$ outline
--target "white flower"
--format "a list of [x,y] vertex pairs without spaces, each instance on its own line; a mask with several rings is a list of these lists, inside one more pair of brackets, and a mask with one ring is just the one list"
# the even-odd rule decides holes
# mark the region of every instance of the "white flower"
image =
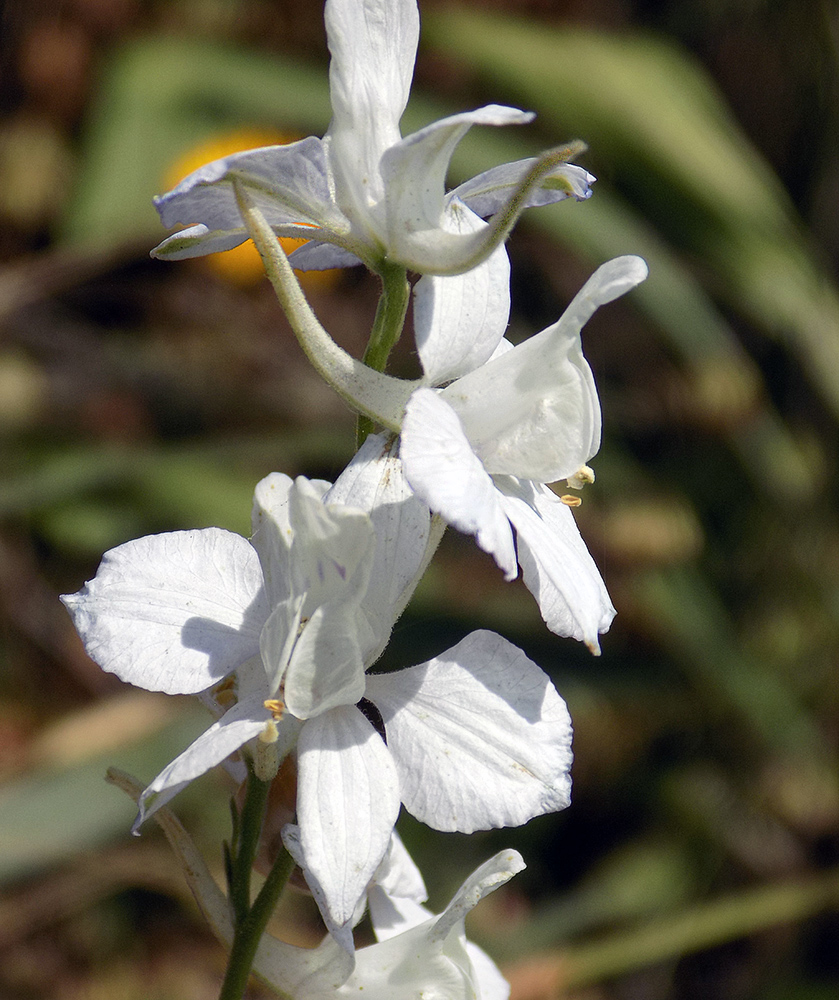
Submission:
[[[163,242],[154,252],[158,257],[183,258],[229,249],[248,239],[231,183],[237,179],[278,235],[302,237],[312,241],[294,254],[295,267],[319,269],[362,262],[377,271],[386,260],[421,273],[459,273],[474,266],[504,239],[523,209],[568,197],[587,198],[594,178],[583,169],[563,161],[577,150],[571,148],[493,168],[445,194],[445,178],[454,148],[473,124],[500,125],[528,122],[534,115],[496,104],[443,119],[403,139],[398,128],[408,98],[419,33],[417,0],[326,0],[325,12],[327,38],[331,54],[330,79],[333,119],[323,140],[313,137],[288,145],[266,147],[229,156],[204,166],[156,201],[164,226],[191,225]],[[443,226],[449,210],[460,200],[483,217],[494,217],[492,227],[479,233],[457,234]]]
[[[580,536],[571,511],[545,484],[573,477],[599,449],[601,420],[600,406],[592,374],[582,352],[580,331],[595,309],[627,292],[647,276],[647,266],[640,258],[628,256],[609,261],[595,272],[557,323],[515,347],[502,339],[509,311],[509,299],[488,303],[475,285],[481,270],[453,278],[424,277],[417,285],[417,342],[428,385],[450,383],[440,390],[419,387],[408,401],[402,426],[400,453],[409,483],[431,508],[460,530],[474,534],[479,545],[492,555],[509,580],[517,575],[517,562],[550,630],[582,640],[595,652],[599,651],[598,634],[608,629],[615,613],[602,580]],[[496,297],[505,295],[506,286],[494,282]]]
[[[420,665],[389,674],[365,676],[364,669],[377,657],[421,570],[429,531],[428,508],[411,492],[385,439],[371,437],[332,489],[273,474],[257,486],[253,544],[219,529],[154,536],[119,547],[105,557],[96,578],[77,595],[64,598],[91,655],[105,668],[140,686],[176,692],[198,691],[227,677],[215,699],[236,696],[235,704],[158,776],[141,795],[138,825],[191,781],[252,740],[282,757],[296,746],[298,772],[297,823],[284,829],[284,841],[304,869],[327,926],[344,948],[352,949],[352,917],[388,847],[401,802],[419,819],[438,829],[464,831],[517,824],[568,805],[571,727],[567,709],[546,675],[509,642],[489,632],[475,632],[445,654]],[[345,506],[351,500],[370,511]]]
[[[395,833],[387,854],[372,880],[369,896],[371,916],[378,943],[351,953],[328,934],[315,949],[300,948],[264,934],[259,944],[252,969],[266,984],[292,1000],[329,1000],[363,994],[376,1000],[415,1000],[420,996],[435,1000],[507,1000],[510,988],[490,958],[464,936],[464,918],[478,902],[526,867],[516,850],[502,851],[475,871],[466,881],[442,915],[435,917],[420,904],[427,898],[421,876]],[[174,851],[200,907],[218,938],[229,948],[234,940],[231,908],[184,828],[170,811],[163,807],[155,815]],[[111,771],[108,778],[137,800],[141,787],[131,776]]]

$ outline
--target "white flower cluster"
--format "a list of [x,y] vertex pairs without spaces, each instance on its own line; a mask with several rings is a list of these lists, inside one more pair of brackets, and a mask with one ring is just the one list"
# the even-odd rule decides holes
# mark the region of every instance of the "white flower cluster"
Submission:
[[[472,124],[516,124],[532,116],[496,105],[448,118],[403,139],[398,126],[407,98],[419,34],[416,0],[326,0],[333,120],[325,137],[237,154],[203,167],[157,201],[164,224],[192,224],[160,245],[156,255],[177,258],[225,250],[252,236],[283,289],[294,282],[275,237],[306,236],[311,241],[294,254],[294,267],[330,267],[362,262],[379,273],[396,265],[421,274],[414,288],[414,326],[423,379],[404,383],[343,356],[292,288],[284,302],[305,348],[346,399],[388,429],[370,436],[334,484],[273,473],[256,485],[250,540],[220,529],[181,531],[138,539],[106,553],[94,580],[64,600],[90,655],[102,668],[143,689],[201,696],[217,720],[142,791],[135,829],[196,777],[222,764],[241,778],[248,767],[269,780],[286,757],[297,765],[296,814],[282,829],[283,844],[305,874],[329,933],[315,953],[285,947],[281,967],[261,973],[294,998],[347,995],[502,999],[507,988],[491,961],[463,937],[463,916],[479,898],[524,866],[516,852],[504,852],[475,873],[440,917],[424,910],[424,884],[393,830],[401,807],[436,830],[465,832],[520,824],[570,804],[571,724],[566,707],[546,673],[500,635],[479,630],[429,661],[392,673],[370,673],[437,546],[445,523],[472,534],[510,580],[521,570],[550,630],[583,641],[594,653],[614,614],[606,589],[577,529],[570,505],[545,484],[590,477],[586,464],[600,447],[600,404],[579,337],[590,314],[644,280],[647,265],[637,257],[621,257],[598,268],[557,323],[516,347],[504,340],[510,310],[509,263],[503,241],[522,209],[567,197],[587,198],[594,178],[556,154],[496,167],[446,194],[445,175],[454,147]],[[355,952],[352,929],[369,905],[379,944]]]

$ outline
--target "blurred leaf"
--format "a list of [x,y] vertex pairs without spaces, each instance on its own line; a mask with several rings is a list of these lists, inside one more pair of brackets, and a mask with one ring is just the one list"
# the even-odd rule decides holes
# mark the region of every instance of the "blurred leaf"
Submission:
[[[57,742],[48,732],[33,753],[38,765],[34,771],[0,788],[0,880],[16,878],[51,865],[127,832],[134,817],[133,805],[104,782],[107,767],[114,765],[150,779],[207,727],[208,715],[197,703],[131,692],[115,705],[106,702],[96,707],[93,719],[89,712],[82,713],[80,723],[74,726],[72,717],[61,721],[63,733]],[[106,714],[110,724],[102,725]]]
[[99,101],[88,124],[79,187],[65,217],[62,232],[63,241],[99,240],[116,241],[141,232],[156,240],[161,231],[151,198],[162,191],[166,169],[189,147],[212,134],[247,124],[273,126],[304,135],[325,129],[331,115],[325,67],[313,67],[279,56],[269,57],[208,42],[165,37],[156,37],[130,43],[115,52],[99,86]]
[[[424,39],[487,74],[521,102],[538,110],[541,123],[563,135],[585,138],[605,172],[631,193],[641,213],[652,219],[673,244],[693,254],[712,271],[714,290],[773,334],[786,338],[801,355],[834,411],[839,413],[839,300],[829,278],[821,270],[804,236],[803,228],[779,181],[742,133],[727,106],[701,68],[671,42],[648,35],[622,33],[609,36],[576,28],[556,28],[463,9],[429,11],[424,21]],[[612,254],[630,249],[614,245]],[[631,251],[645,253],[642,244]]]

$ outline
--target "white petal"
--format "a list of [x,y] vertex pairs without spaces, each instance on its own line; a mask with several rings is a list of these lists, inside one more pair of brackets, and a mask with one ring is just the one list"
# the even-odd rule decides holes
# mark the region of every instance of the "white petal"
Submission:
[[445,938],[459,924],[461,925],[467,914],[484,898],[527,867],[518,851],[509,849],[500,852],[482,865],[467,878],[444,912],[437,919],[431,936],[435,939]]
[[360,616],[357,602],[331,602],[316,608],[304,626],[295,646],[286,672],[283,698],[288,709],[298,718],[307,719],[341,705],[355,705],[363,695],[365,688],[364,663],[359,635],[360,631]]
[[304,617],[324,603],[351,600],[359,604],[367,588],[375,550],[375,533],[369,516],[362,510],[337,504],[324,504],[319,488],[298,476],[289,494],[289,518],[293,534],[292,570],[294,577],[295,592],[307,594],[304,610]]
[[359,206],[379,200],[383,193],[379,171],[379,159],[386,148],[400,139],[399,122],[408,99],[419,34],[419,16],[415,0],[328,0],[325,7],[325,21],[331,60],[329,73],[333,120],[329,130],[330,156],[336,176],[339,200],[347,196]]
[[209,230],[207,226],[199,224],[183,230],[167,238],[151,251],[151,256],[162,259],[171,260],[189,259],[217,252],[223,252],[234,248],[249,239],[249,235],[243,226],[226,230]]
[[[414,285],[414,319],[416,343],[426,380],[433,385],[441,385],[482,365],[492,356],[508,325],[510,308],[510,263],[503,243],[479,266],[461,275],[446,277],[425,275]],[[477,232],[485,226],[477,216],[459,202],[454,200],[450,205],[443,222],[444,228],[452,232]]]
[[391,898],[377,886],[372,886],[368,895],[370,915],[377,941],[386,941],[427,921],[433,916],[432,912],[413,899],[401,897]]
[[315,271],[357,266],[363,263],[358,257],[341,247],[320,240],[312,239],[289,254],[289,260],[295,269],[305,271],[311,270]]
[[287,670],[299,633],[304,595],[279,602],[270,615],[262,631],[259,642],[262,665],[271,697],[276,695]]
[[395,453],[395,440],[390,434],[370,435],[324,499],[327,504],[338,503],[361,508],[369,513],[376,535],[375,555],[367,591],[360,607],[370,623],[372,632],[370,646],[363,655],[367,664],[374,662],[389,637],[396,615],[405,607],[407,590],[413,587],[424,557],[429,535],[430,513],[426,504],[412,491],[404,475],[402,463]]
[[[415,266],[420,272],[457,270],[455,258],[467,258],[482,241],[481,234],[447,234],[440,227],[444,211],[445,183],[450,161],[455,148],[472,125],[502,125],[527,123],[534,115],[513,108],[491,105],[479,109],[442,119],[392,145],[382,155],[381,172],[387,194],[387,236],[391,255],[409,266],[422,264],[421,258],[428,256],[430,267]],[[445,261],[446,267],[436,267],[435,252]]]
[[288,500],[293,481],[290,477],[280,473],[272,473],[259,482],[255,488],[252,512],[252,534],[251,543],[257,552],[262,566],[269,606],[273,606],[292,597],[291,582],[290,552],[293,534],[289,519]]
[[90,656],[104,669],[137,686],[169,693],[196,693],[218,682],[258,650],[258,636],[267,615],[259,562],[251,545],[237,534],[212,528],[149,536],[125,543],[105,554],[95,578],[76,594],[62,597]]
[[477,945],[467,939],[466,944],[466,951],[474,971],[474,979],[479,986],[480,1000],[508,1000],[511,990],[510,985],[491,958]]
[[546,624],[556,634],[575,638],[586,643],[594,654],[599,653],[598,635],[608,630],[615,612],[602,578],[579,532],[571,509],[542,484],[516,481],[510,477],[495,477],[503,507],[516,529],[518,556],[525,583],[536,599]]
[[492,555],[509,580],[517,575],[515,551],[512,531],[498,499],[494,485],[471,448],[456,414],[440,395],[429,389],[418,389],[412,395],[406,407],[402,430],[400,452],[408,481],[433,511],[440,514],[446,521],[465,533],[474,534],[480,547]]
[[140,811],[133,827],[135,831],[150,816],[194,779],[205,773],[262,731],[272,716],[258,699],[250,699],[236,704],[162,771],[142,793],[139,803]]
[[388,851],[376,872],[368,891],[368,902],[371,919],[377,940],[382,941],[411,928],[428,919],[432,914],[422,905],[428,898],[422,875],[405,848],[398,834],[394,830]]
[[298,142],[264,147],[230,155],[204,165],[192,173],[169,192],[154,200],[164,226],[200,223],[215,231],[242,229],[242,221],[230,180],[234,176],[246,184],[254,201],[264,213],[269,225],[275,226],[287,223],[305,223],[326,227],[346,225],[334,204],[328,184],[326,160],[322,140],[311,136]]
[[[535,163],[536,158],[528,158],[494,167],[474,177],[457,187],[449,194],[449,198],[459,198],[481,218],[488,218],[503,208],[512,194]],[[526,199],[524,207],[534,207],[556,202],[570,196],[578,200],[585,200],[591,196],[590,186],[596,178],[583,168],[569,163],[564,163],[548,174]]]
[[565,808],[570,803],[571,725],[567,709],[547,675],[513,645],[491,631],[474,632],[440,657],[403,671],[368,677],[367,696],[381,712],[389,746],[399,772],[403,803],[414,816],[436,829],[465,832],[503,826],[519,826],[537,815]]
[[602,265],[584,286],[557,323],[449,386],[442,394],[458,413],[468,438],[489,473],[512,475],[541,482],[552,482],[569,477],[596,453],[600,440],[600,406],[592,373],[583,355],[579,331],[598,306],[611,301],[642,282],[648,270],[639,257],[621,257]]
[[410,929],[357,952],[355,970],[343,985],[339,986],[316,974],[292,992],[296,1000],[341,1000],[362,995],[368,1000],[463,1000],[503,1000],[503,995],[497,992],[496,977],[486,977],[483,962],[474,968],[471,959],[472,950],[465,938],[463,922],[467,913],[483,896],[492,891],[525,866],[515,851],[505,851],[480,868],[467,881],[441,916],[411,923]]
[[298,745],[298,822],[305,870],[313,875],[322,895],[318,902],[323,916],[333,930],[350,925],[356,907],[386,852],[399,809],[399,792],[396,771],[388,749],[370,724],[355,707],[341,707],[309,720],[302,729]]

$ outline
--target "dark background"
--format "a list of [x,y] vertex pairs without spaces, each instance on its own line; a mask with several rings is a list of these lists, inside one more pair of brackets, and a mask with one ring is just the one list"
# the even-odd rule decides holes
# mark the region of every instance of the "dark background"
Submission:
[[[407,131],[446,112],[498,101],[539,111],[535,126],[468,136],[452,170],[459,176],[579,136],[591,146],[581,161],[599,177],[591,202],[530,212],[512,238],[515,340],[553,322],[596,264],[619,253],[640,252],[652,266],[649,282],[590,321],[584,342],[601,390],[606,434],[578,519],[620,612],[598,658],[546,632],[528,592],[504,581],[471,540],[449,532],[427,578],[396,630],[384,667],[419,663],[478,626],[502,631],[552,674],[575,719],[574,804],[521,829],[463,837],[432,834],[407,817],[399,827],[425,873],[436,909],[476,864],[503,846],[520,848],[530,867],[474,913],[470,932],[501,962],[514,984],[514,998],[827,1000],[839,990],[839,671],[839,536],[836,513],[839,388],[839,189],[837,61],[839,14],[828,0],[601,0],[422,4],[423,34]],[[0,996],[24,1000],[193,1000],[215,997],[225,958],[203,925],[168,849],[154,829],[130,839],[131,804],[101,780],[112,762],[148,780],[206,724],[196,704],[130,691],[88,661],[57,598],[92,577],[103,550],[142,533],[217,524],[248,534],[252,486],[270,470],[334,478],[353,452],[353,417],[309,369],[268,287],[247,261],[152,262],[147,251],[163,237],[148,199],[200,163],[234,149],[324,131],[329,115],[321,5],[311,0],[5,0],[0,17]],[[362,351],[378,295],[375,278],[347,270],[309,291],[322,322],[348,350]],[[218,872],[229,790],[212,774],[179,797],[175,806]],[[282,905],[276,932],[308,944],[319,936],[312,902],[294,894]],[[394,364],[406,374],[416,367],[408,332]]]

